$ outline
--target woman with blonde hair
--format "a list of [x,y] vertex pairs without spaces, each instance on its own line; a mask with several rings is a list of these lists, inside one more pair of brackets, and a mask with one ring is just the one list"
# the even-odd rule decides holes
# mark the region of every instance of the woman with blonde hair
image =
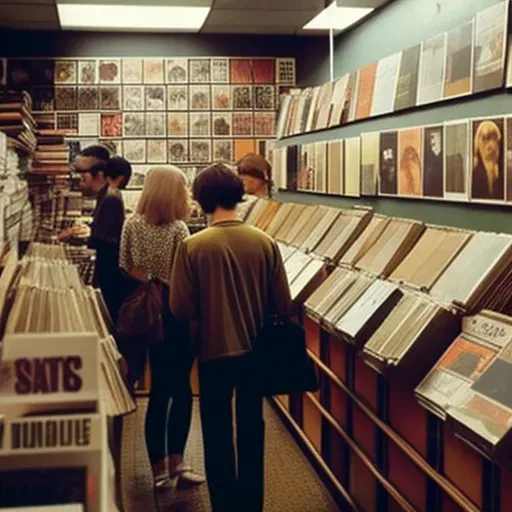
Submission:
[[168,308],[168,297],[175,254],[182,240],[190,234],[185,222],[189,209],[189,195],[185,175],[175,166],[152,168],[147,175],[136,213],[125,222],[121,238],[120,267],[137,280],[158,279],[164,284],[164,340],[148,348],[152,381],[145,426],[146,443],[153,472],[155,489],[170,482],[182,487],[204,483],[204,477],[195,473],[184,464],[183,455],[190,428],[192,409],[192,393],[190,383],[190,373],[194,357],[190,340],[188,323],[175,319]]

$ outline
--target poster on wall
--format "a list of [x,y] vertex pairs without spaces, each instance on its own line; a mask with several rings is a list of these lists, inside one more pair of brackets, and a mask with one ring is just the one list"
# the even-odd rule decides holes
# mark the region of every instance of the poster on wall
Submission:
[[421,44],[418,44],[404,51],[402,54],[396,90],[394,109],[400,110],[416,106],[419,67]]
[[501,87],[503,87],[505,67],[505,56],[507,40],[508,14],[508,1],[504,1],[477,13],[475,25],[475,40],[473,74],[473,92],[476,93]]
[[446,57],[446,33],[443,33],[422,43],[420,60],[418,94],[418,105],[421,105],[442,100],[443,94],[443,87],[445,71]]
[[379,163],[379,150],[380,136],[379,132],[361,133],[361,195],[372,196],[377,195],[377,186]]
[[123,59],[121,65],[122,63],[122,80],[123,84],[143,84],[143,76],[142,59]]
[[470,93],[472,89],[472,73],[473,39],[474,23],[472,19],[471,21],[463,25],[452,30],[447,33],[447,48],[444,87],[444,94],[443,98],[451,98],[466,95]]
[[504,136],[504,118],[493,118],[491,119],[481,119],[472,121],[472,155],[471,178],[471,199],[487,201],[503,201],[505,192],[504,185],[505,180],[504,177],[505,174],[503,152]]
[[375,80],[374,92],[372,102],[371,115],[375,116],[389,113],[393,111],[398,77],[402,53],[399,52],[382,59],[378,62]]
[[422,196],[422,128],[410,128],[399,131],[398,142],[399,156],[399,166],[398,187],[399,195],[404,196]]
[[380,132],[380,157],[379,168],[380,172],[379,183],[379,195],[396,195],[398,190],[397,181],[397,167],[398,135],[396,131]]
[[345,140],[345,150],[344,154],[345,158],[345,195],[352,196],[360,196],[361,156],[360,137],[355,137],[353,138],[349,138]]
[[374,63],[359,70],[359,75],[357,91],[357,101],[355,119],[364,119],[370,117],[375,87],[377,67],[378,63]]
[[444,126],[445,171],[444,174],[444,197],[453,200],[467,200],[468,196],[468,171],[470,159],[469,150],[469,120],[459,120],[452,122],[446,122]]
[[428,126],[424,127],[423,149],[423,197],[443,198],[443,180],[444,158],[444,148],[443,125],[436,125],[434,126]]
[[346,89],[345,100],[343,109],[342,114],[342,124],[353,121],[355,116],[357,78],[358,72],[353,72],[348,75],[348,81]]
[[[345,75],[336,80],[334,84],[333,91],[331,99],[331,104],[329,122],[329,127],[333,127],[338,126],[341,122],[341,120],[349,76],[350,75],[346,74]],[[306,104],[308,103],[306,99]]]

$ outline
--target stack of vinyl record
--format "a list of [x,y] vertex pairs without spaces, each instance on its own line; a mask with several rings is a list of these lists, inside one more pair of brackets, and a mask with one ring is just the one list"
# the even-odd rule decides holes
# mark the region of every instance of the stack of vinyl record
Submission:
[[12,140],[12,144],[18,149],[28,154],[32,154],[36,147],[36,139],[34,135],[36,124],[32,114],[32,101],[30,95],[24,91],[15,91],[0,89],[0,130],[8,136]]

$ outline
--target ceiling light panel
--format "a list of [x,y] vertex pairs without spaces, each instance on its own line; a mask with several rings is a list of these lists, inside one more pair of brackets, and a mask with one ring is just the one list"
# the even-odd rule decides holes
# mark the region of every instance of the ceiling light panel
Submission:
[[331,29],[339,31],[347,28],[354,24],[372,12],[374,8],[344,7],[338,7],[335,2],[333,2],[303,27],[304,30],[327,30]]

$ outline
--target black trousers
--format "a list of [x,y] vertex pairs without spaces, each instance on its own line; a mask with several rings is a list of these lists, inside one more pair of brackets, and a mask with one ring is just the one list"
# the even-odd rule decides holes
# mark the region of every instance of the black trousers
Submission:
[[[250,356],[243,356],[216,360],[199,364],[200,403],[206,471],[211,503],[213,512],[262,512],[264,495],[264,427],[262,401],[249,377],[248,366],[250,362]],[[237,461],[235,457],[232,408],[232,402],[234,390],[236,395]]]
[[[189,336],[188,323],[175,319],[166,307],[164,318],[165,340],[148,348],[151,376],[151,387],[145,425],[145,435],[148,454],[152,465],[163,460],[168,455],[183,455],[190,429],[192,412],[192,393],[190,381],[190,374],[194,358],[192,347]],[[168,288],[164,292],[164,306],[168,305]]]

